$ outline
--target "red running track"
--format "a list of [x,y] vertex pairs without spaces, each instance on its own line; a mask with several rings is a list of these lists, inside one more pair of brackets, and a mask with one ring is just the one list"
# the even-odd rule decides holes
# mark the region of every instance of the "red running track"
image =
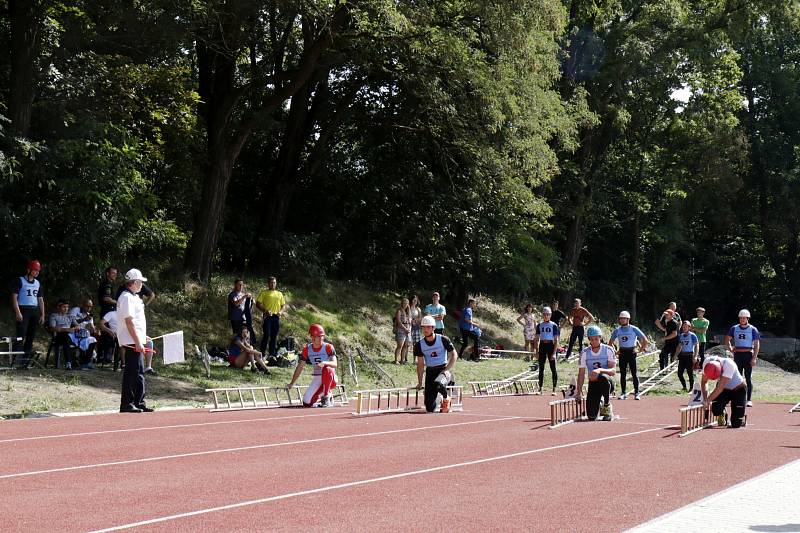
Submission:
[[[739,430],[716,428],[677,438],[679,398],[652,397],[641,401],[615,401],[616,413],[623,418],[610,422],[579,422],[550,431],[548,397],[466,398],[464,413],[439,414],[411,413],[355,418],[345,409],[281,409],[216,413],[196,410],[6,421],[0,422],[0,531],[89,531],[126,526],[145,531],[284,531],[311,530],[339,531],[448,529],[494,531],[614,531],[633,526],[799,458],[800,414],[788,414],[788,404],[759,404],[749,411],[747,428]],[[702,459],[710,451],[741,459],[732,472],[725,461]]]

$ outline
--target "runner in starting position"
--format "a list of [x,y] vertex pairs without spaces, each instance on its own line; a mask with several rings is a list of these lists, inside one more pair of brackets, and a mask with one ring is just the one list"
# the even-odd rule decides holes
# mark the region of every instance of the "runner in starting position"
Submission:
[[[616,356],[614,348],[601,342],[602,331],[596,326],[589,326],[587,333],[590,345],[581,351],[576,397],[577,402],[581,400],[583,385],[588,368],[589,382],[586,403],[586,413],[589,420],[596,420],[599,410],[605,422],[613,419],[613,411],[610,401],[610,397],[613,391],[613,378],[615,374]],[[601,397],[603,401],[602,409],[600,405]]]
[[426,412],[435,412],[438,406],[441,413],[449,413],[450,405],[450,399],[448,395],[447,386],[454,382],[452,371],[457,359],[457,354],[452,343],[449,338],[443,335],[434,333],[437,321],[429,315],[422,318],[421,325],[423,337],[414,345],[413,350],[414,355],[417,359],[417,389],[422,389],[423,371],[425,374],[424,393]]
[[[742,427],[745,416],[747,397],[747,389],[744,380],[733,359],[714,356],[707,356],[703,365],[703,375],[701,379],[701,388],[704,406],[711,405],[711,411],[718,419],[718,425],[725,426],[725,409],[728,403],[731,402],[731,415],[730,419],[732,428]],[[708,394],[706,384],[708,380],[718,380],[716,386],[712,392]]]
[[309,328],[309,333],[312,342],[304,347],[297,366],[287,388],[292,388],[302,372],[304,364],[313,364],[312,380],[303,398],[303,406],[312,407],[321,396],[319,407],[331,407],[331,391],[337,384],[336,374],[337,360],[336,353],[333,345],[324,341],[325,332],[323,327],[319,324],[312,324]]

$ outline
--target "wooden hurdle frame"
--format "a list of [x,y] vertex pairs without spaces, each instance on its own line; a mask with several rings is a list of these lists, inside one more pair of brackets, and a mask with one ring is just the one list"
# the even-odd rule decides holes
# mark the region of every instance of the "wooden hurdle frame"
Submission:
[[789,411],[791,413],[796,412],[800,412],[800,402],[797,403],[797,404],[792,407]]
[[571,398],[549,402],[551,419],[549,428],[554,429],[573,422],[582,418],[586,412],[586,400],[583,396],[579,403],[575,398]]
[[476,398],[506,396],[536,395],[541,393],[537,380],[529,379],[522,379],[518,380],[486,381],[481,381],[467,382],[472,389],[472,396]]
[[[387,413],[405,412],[413,410],[424,409],[424,390],[413,387],[408,388],[376,389],[356,391],[355,408],[351,415],[358,416]],[[463,393],[463,387],[459,385],[447,386],[448,396],[451,400],[450,411],[463,411],[462,397]]]
[[[303,405],[303,397],[309,386],[296,386],[291,388],[283,387],[260,387],[241,387],[205,389],[206,392],[211,394],[214,405],[210,412],[263,409],[282,407],[298,407]],[[339,385],[332,390],[333,400],[331,405],[336,406],[349,405],[349,400],[345,385]]]
[[716,419],[711,412],[711,406],[705,407],[701,404],[697,405],[685,407],[680,409],[681,421],[681,431],[678,437],[683,437],[706,428],[713,427],[717,425]]

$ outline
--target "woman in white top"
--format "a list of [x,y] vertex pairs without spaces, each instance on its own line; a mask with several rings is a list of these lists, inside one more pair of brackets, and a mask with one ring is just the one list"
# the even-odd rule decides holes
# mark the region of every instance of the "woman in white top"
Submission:
[[525,349],[524,350],[532,352],[534,347],[534,340],[536,332],[536,321],[532,312],[533,306],[529,302],[525,307],[521,315],[517,319],[518,323],[523,326],[523,333]]

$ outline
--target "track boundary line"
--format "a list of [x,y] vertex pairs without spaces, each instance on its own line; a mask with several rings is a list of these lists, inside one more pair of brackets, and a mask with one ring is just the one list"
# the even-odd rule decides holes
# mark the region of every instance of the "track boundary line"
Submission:
[[469,461],[444,465],[373,478],[288,493],[275,496],[182,513],[95,530],[90,533],[103,533],[138,527],[226,510],[234,509],[296,497],[303,496],[386,481],[481,464],[539,453],[600,442],[657,431],[664,429],[659,427],[621,434],[564,444],[529,450]]
[[201,456],[280,447],[349,439],[413,432],[435,429],[456,427],[511,420],[516,420],[515,416],[507,418],[471,421],[429,426],[388,430],[376,432],[342,435],[275,443],[263,444],[239,447],[192,452],[109,462],[39,470],[0,475],[0,480],[9,479],[64,472],[141,463]]
[[346,414],[342,411],[331,412],[301,415],[294,415],[279,417],[252,418],[248,419],[184,424],[176,424],[161,426],[148,426],[137,428],[126,428],[111,430],[104,430],[89,432],[67,433],[62,434],[46,435],[5,439],[0,440],[0,444],[7,443],[73,437],[132,432],[168,429],[176,429],[207,426],[212,425],[239,424],[238,423],[296,419],[337,415]]

